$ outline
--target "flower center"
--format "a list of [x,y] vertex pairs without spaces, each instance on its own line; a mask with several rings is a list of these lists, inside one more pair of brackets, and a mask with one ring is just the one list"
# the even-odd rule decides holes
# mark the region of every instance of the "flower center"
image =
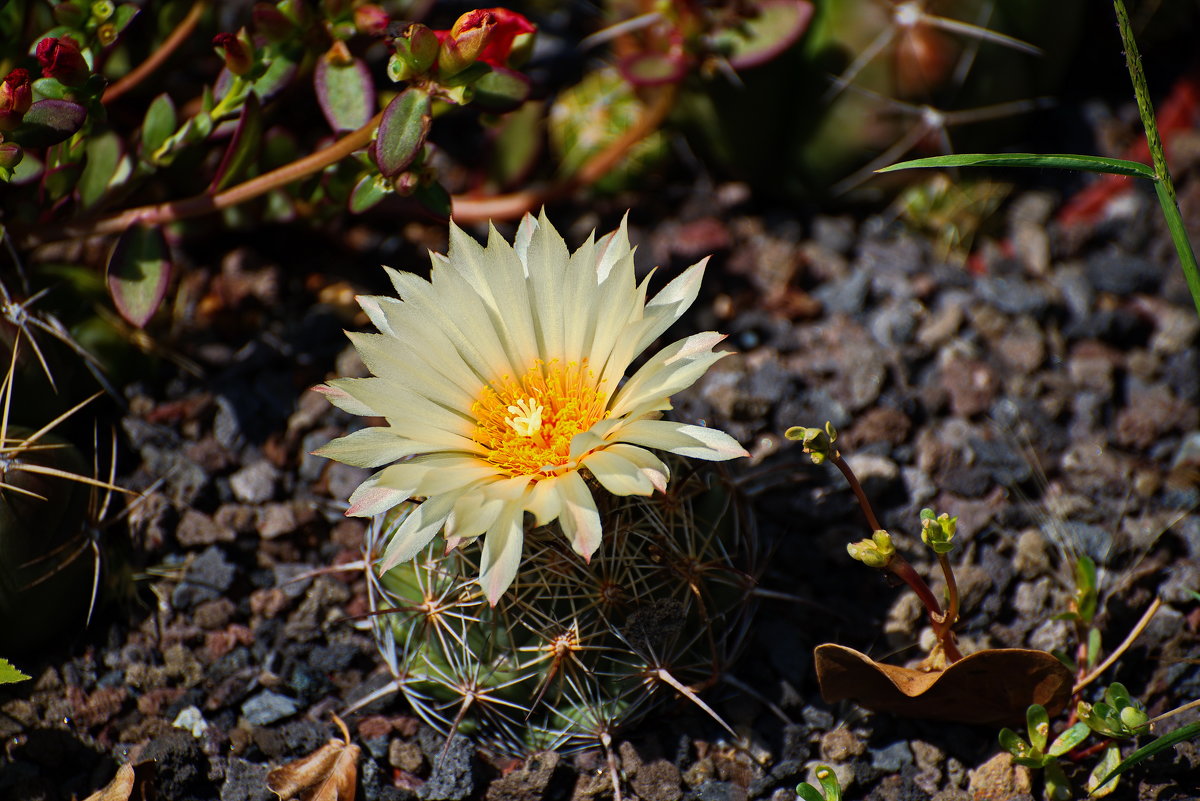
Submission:
[[539,477],[563,473],[568,467],[571,440],[577,434],[587,430],[606,416],[606,394],[595,385],[595,378],[585,364],[570,363],[564,366],[556,360],[547,364],[539,360],[518,380],[508,376],[484,388],[471,410],[477,421],[473,438],[488,451],[486,459],[506,475]]

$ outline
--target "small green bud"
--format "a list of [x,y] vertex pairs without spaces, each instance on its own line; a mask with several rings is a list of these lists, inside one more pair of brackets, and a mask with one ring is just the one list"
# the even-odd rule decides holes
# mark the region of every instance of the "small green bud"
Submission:
[[866,539],[847,545],[847,551],[852,558],[874,568],[884,568],[889,565],[896,551],[889,534],[884,530],[877,530],[873,534],[871,539]]
[[922,541],[938,554],[945,554],[952,550],[954,546],[952,541],[956,531],[957,517],[952,518],[946,513],[936,516],[931,509],[926,508],[921,510],[920,516],[922,529],[921,534]]
[[785,438],[801,442],[803,452],[809,454],[814,464],[822,464],[828,457],[840,455],[832,446],[837,437],[837,431],[828,421],[823,429],[794,426],[785,431]]
[[91,4],[91,13],[93,20],[100,22],[107,21],[115,11],[115,4],[110,0],[98,0]]
[[428,27],[419,23],[413,23],[406,27],[392,42],[395,51],[389,60],[388,69],[389,78],[396,82],[404,81],[425,73],[433,66],[438,56],[439,44],[437,35]]
[[1145,726],[1148,720],[1148,716],[1145,711],[1134,706],[1127,706],[1120,710],[1119,716],[1122,723],[1132,734]]

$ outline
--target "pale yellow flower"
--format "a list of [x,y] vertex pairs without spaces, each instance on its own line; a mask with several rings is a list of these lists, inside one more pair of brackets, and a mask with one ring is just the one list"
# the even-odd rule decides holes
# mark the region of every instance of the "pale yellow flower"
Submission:
[[667,489],[668,467],[647,448],[708,460],[723,460],[747,455],[737,442],[722,431],[659,419],[673,394],[689,386],[726,353],[711,351],[724,337],[711,331],[687,337],[660,350],[623,382],[631,362],[685,312],[696,297],[707,259],[689,268],[646,302],[647,280],[638,285],[625,226],[595,242],[591,237],[573,255],[544,215],[523,219],[512,247],[492,228],[485,248],[451,223],[449,255],[432,254],[431,280],[388,269],[400,299],[365,295],[357,300],[380,332],[348,334],[373,377],[332,380],[316,389],[349,413],[385,417],[387,426],[364,428],[331,442],[316,453],[351,465],[382,468],[352,493],[348,515],[373,516],[411,498],[425,498],[387,543],[382,570],[414,557],[442,530],[450,547],[483,536],[479,583],[493,605],[513,581],[521,560],[526,512],[538,526],[557,521],[574,551],[589,558],[602,543],[601,520],[585,475],[614,495],[647,495]]

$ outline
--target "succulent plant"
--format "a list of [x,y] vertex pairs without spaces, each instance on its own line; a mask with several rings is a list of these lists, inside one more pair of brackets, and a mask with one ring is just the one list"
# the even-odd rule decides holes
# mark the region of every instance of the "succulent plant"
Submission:
[[[716,682],[743,645],[756,577],[757,536],[745,502],[721,469],[671,457],[673,479],[667,491],[650,497],[605,495],[601,507],[605,541],[589,563],[572,551],[552,525],[526,531],[522,569],[511,589],[491,608],[477,582],[478,545],[462,546],[448,553],[438,540],[415,559],[378,576],[369,568],[376,640],[395,678],[390,689],[399,690],[422,718],[441,733],[465,732],[497,754],[522,755],[542,750],[572,751],[609,743],[616,729],[636,723],[655,707],[682,692],[689,697]],[[375,519],[368,539],[373,555],[415,506],[408,502]]]

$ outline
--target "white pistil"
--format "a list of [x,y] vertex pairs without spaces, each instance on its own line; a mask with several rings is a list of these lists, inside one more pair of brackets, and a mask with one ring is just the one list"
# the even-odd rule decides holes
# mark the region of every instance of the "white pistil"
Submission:
[[516,405],[507,406],[507,411],[514,417],[505,417],[505,423],[513,429],[519,436],[530,438],[537,434],[541,428],[543,407],[533,399],[531,398],[518,401]]

